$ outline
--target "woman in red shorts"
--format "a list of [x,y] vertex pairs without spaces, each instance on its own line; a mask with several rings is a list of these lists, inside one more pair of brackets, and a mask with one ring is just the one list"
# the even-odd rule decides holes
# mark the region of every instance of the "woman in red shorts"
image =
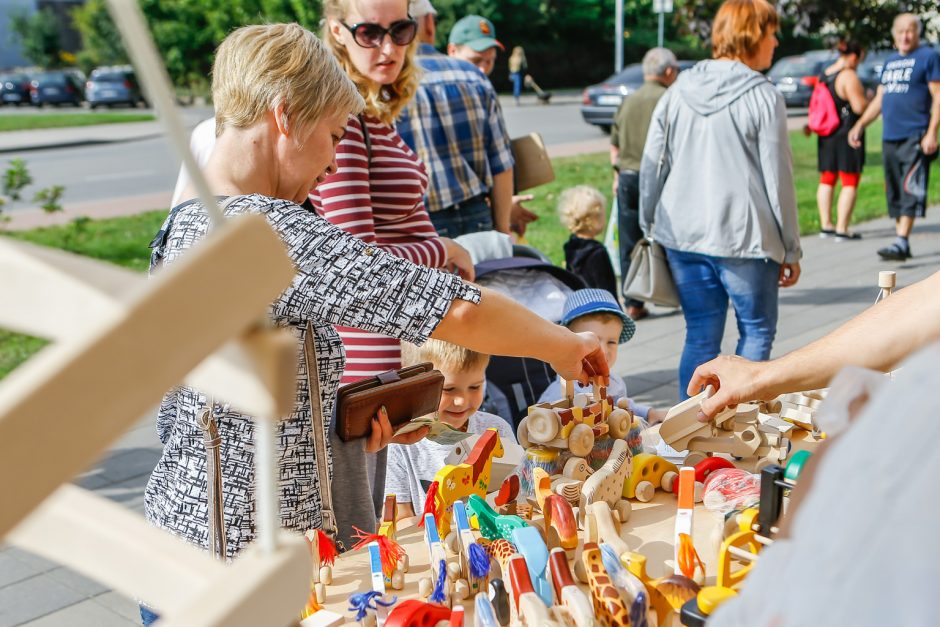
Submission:
[[[865,158],[864,142],[859,148],[852,148],[847,141],[848,132],[859,118],[867,105],[864,88],[856,72],[857,67],[864,57],[864,52],[860,45],[853,41],[844,41],[839,44],[838,50],[840,55],[836,62],[827,68],[819,79],[827,85],[833,97],[840,119],[840,126],[828,136],[818,136],[818,164],[820,179],[817,196],[822,237],[835,237],[837,241],[859,239],[861,235],[848,231],[851,216],[856,201],[857,189]],[[842,188],[838,197],[836,222],[833,226],[831,213],[835,186],[837,179],[841,180]]]

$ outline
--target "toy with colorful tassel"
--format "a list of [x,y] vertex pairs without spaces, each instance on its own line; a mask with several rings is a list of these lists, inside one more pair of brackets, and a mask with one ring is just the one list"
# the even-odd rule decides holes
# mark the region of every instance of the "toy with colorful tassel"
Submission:
[[[465,504],[461,500],[453,504],[454,524],[457,531],[457,543],[461,576],[467,585],[469,595],[474,595],[486,589],[490,571],[490,560],[485,550],[478,544],[471,528]],[[458,599],[463,600],[459,594]]]

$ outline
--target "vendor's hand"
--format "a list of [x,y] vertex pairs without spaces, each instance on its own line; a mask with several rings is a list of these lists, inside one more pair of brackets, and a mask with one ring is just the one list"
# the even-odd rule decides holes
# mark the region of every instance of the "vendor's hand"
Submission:
[[389,420],[387,411],[383,405],[373,419],[371,432],[366,440],[365,447],[365,451],[369,453],[375,453],[387,447],[388,444],[393,442],[399,444],[413,444],[424,438],[429,432],[429,428],[425,427],[400,435],[393,435],[393,429]]
[[450,238],[442,237],[440,239],[444,245],[447,253],[447,259],[444,265],[451,271],[456,270],[463,279],[469,281],[473,281],[475,277],[475,272],[471,256],[467,250]]
[[523,207],[521,203],[533,200],[535,195],[527,194],[522,195],[513,195],[510,216],[510,224],[511,230],[521,236],[524,235],[528,224],[538,219],[538,216],[533,212]]
[[931,155],[938,151],[938,143],[936,134],[932,133],[927,133],[922,139],[920,143],[921,149],[924,155]]
[[799,262],[790,264],[785,263],[781,265],[779,274],[778,285],[785,288],[793,286],[798,282],[801,272],[801,268]]
[[717,390],[711,397],[702,402],[701,409],[698,419],[703,422],[708,422],[723,409],[747,402],[773,398],[777,395],[761,385],[762,377],[768,367],[768,362],[755,362],[736,356],[726,356],[722,355],[700,366],[694,371],[686,392],[691,396],[698,394],[706,386],[711,385]]
[[864,133],[864,129],[859,124],[855,124],[850,130],[847,137],[848,144],[853,148],[861,148],[862,144],[862,137]]
[[587,332],[583,333],[572,333],[572,348],[565,351],[564,355],[552,361],[550,365],[565,380],[578,381],[583,385],[590,385],[597,377],[601,377],[604,385],[609,385],[609,369],[603,349],[597,337],[592,333]]

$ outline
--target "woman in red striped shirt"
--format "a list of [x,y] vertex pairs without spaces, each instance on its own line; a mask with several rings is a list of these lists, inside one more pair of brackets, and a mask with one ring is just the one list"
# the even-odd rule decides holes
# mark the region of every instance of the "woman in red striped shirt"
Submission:
[[[367,102],[364,115],[351,117],[344,137],[336,149],[336,170],[315,188],[309,197],[317,212],[340,228],[392,254],[432,268],[450,267],[458,270],[465,279],[473,280],[473,268],[468,252],[448,238],[438,237],[422,201],[429,181],[423,163],[401,139],[392,123],[416,92],[419,78],[413,57],[416,47],[417,24],[408,14],[408,0],[324,0],[324,12],[327,18],[322,36]],[[374,456],[365,454],[360,441],[344,444],[334,437],[333,444],[337,501],[336,512],[342,526],[354,525],[372,531],[384,497],[385,450]],[[346,384],[400,367],[400,341],[363,330],[338,327],[346,352],[346,366],[341,383]]]

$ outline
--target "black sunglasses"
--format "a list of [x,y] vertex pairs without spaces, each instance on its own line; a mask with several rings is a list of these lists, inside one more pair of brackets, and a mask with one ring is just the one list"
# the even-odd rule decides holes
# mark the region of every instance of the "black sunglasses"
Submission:
[[403,46],[409,45],[416,38],[418,23],[413,19],[394,21],[387,29],[376,23],[363,22],[351,25],[342,23],[350,32],[358,46],[365,48],[377,48],[381,46],[387,33],[394,45]]

